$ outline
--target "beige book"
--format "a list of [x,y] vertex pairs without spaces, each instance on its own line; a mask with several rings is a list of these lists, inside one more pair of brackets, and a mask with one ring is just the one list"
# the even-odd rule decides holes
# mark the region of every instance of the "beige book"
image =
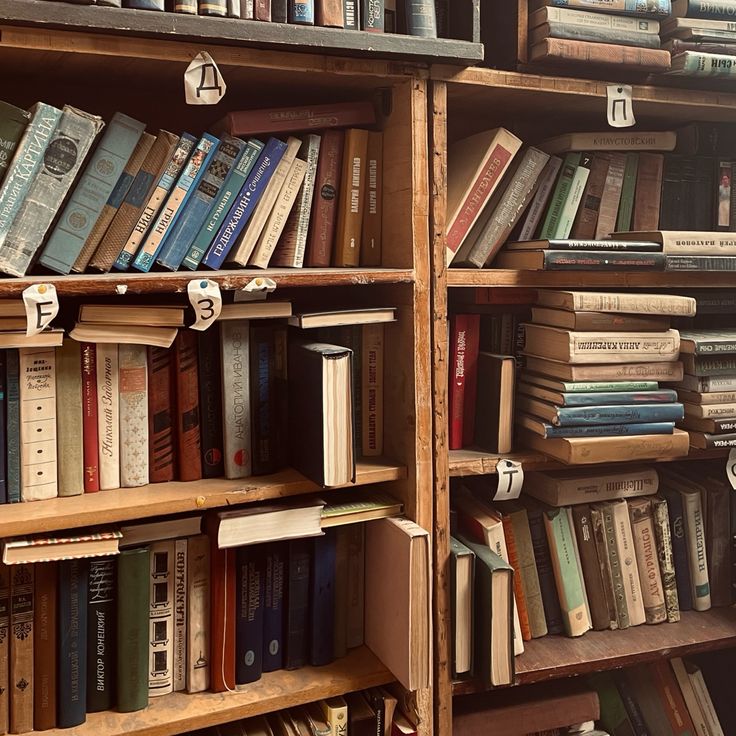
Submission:
[[10,679],[9,662],[10,640],[10,580],[11,568],[4,564],[0,566],[0,600],[4,601],[5,605],[0,611],[0,733],[7,733],[9,728],[9,721],[10,715],[9,711]]
[[632,528],[626,500],[611,501],[611,508],[615,529],[618,554],[621,564],[621,570],[624,586],[624,590],[630,625],[633,626],[645,623],[646,619],[644,604]]
[[10,642],[9,649],[10,709],[10,733],[23,734],[33,730],[33,709],[34,688],[33,684],[34,644],[34,564],[12,566],[10,573]]
[[209,687],[210,679],[209,663],[210,659],[210,594],[209,589],[210,561],[210,543],[207,535],[199,535],[188,538],[187,561],[187,635],[186,658],[186,691],[190,693],[206,691]]
[[235,263],[243,267],[247,265],[262,233],[268,219],[301,145],[301,141],[294,137],[289,137],[286,150],[275,170],[253,212],[252,216],[245,229],[228,258],[228,262]]
[[365,205],[363,216],[361,244],[361,265],[377,267],[381,265],[382,259],[382,247],[383,175],[383,132],[369,132],[366,165]]
[[91,342],[99,344],[112,344],[147,345],[165,348],[171,347],[178,331],[175,327],[153,327],[143,324],[118,325],[114,324],[96,324],[92,325],[77,323],[69,334],[71,338],[80,342]]
[[21,454],[21,501],[31,501],[54,498],[58,495],[57,464],[56,365],[54,348],[21,348],[19,352],[20,369],[20,432]]
[[383,405],[384,381],[384,324],[378,324],[367,324],[362,327],[362,369],[361,373],[362,381],[361,399],[362,403],[361,419],[362,423],[362,456],[380,456],[383,452],[383,422],[384,418]]
[[119,359],[119,400],[120,422],[120,482],[122,487],[134,487],[149,484],[149,458],[147,353],[145,345],[133,345],[121,344],[118,349]]
[[529,25],[530,29],[549,22],[566,22],[570,24],[594,28],[601,28],[630,31],[656,35],[661,27],[658,20],[647,20],[636,17],[627,17],[619,15],[611,15],[605,13],[556,7],[542,7],[529,14]]
[[148,684],[149,697],[155,697],[171,693],[173,689],[174,623],[174,575],[175,539],[154,542],[150,548],[150,566],[149,661]]
[[696,731],[697,736],[716,736],[710,730],[699,702],[685,664],[681,657],[670,659],[670,663],[689,713]]
[[695,693],[696,698],[699,704],[709,730],[709,736],[724,736],[720,722],[702,673],[701,669],[696,665],[691,662],[686,662],[686,668]]
[[662,294],[651,294],[569,291],[539,290],[537,294],[537,305],[574,311],[608,312],[630,314],[665,315],[691,317],[696,315],[696,303],[695,298]]
[[661,381],[681,381],[684,374],[682,362],[678,361],[659,363],[640,362],[636,363],[589,365],[573,365],[565,362],[545,359],[526,355],[526,370],[565,381],[619,381],[638,380]]
[[638,240],[661,243],[665,254],[672,255],[694,255],[713,256],[736,255],[736,236],[733,232],[719,231],[630,231],[632,232],[614,233],[612,237],[622,240]]
[[281,236],[290,213],[293,207],[307,171],[307,163],[299,159],[294,159],[280,190],[275,203],[248,264],[250,266],[261,268],[267,268]]
[[34,335],[27,336],[25,330],[21,331],[0,332],[0,349],[22,348],[27,349],[44,349],[62,346],[64,333],[62,329],[48,329]]
[[347,736],[348,732],[348,705],[342,696],[335,696],[337,697],[328,698],[319,702],[322,713],[330,728],[331,736]]
[[186,686],[187,664],[186,650],[187,646],[187,577],[188,539],[180,538],[175,540],[174,579],[174,642],[172,666],[173,670],[173,685],[174,691],[184,691]]
[[82,395],[81,344],[72,340],[65,340],[56,353],[57,391],[56,397],[58,468],[58,486],[59,496],[70,496],[79,495],[84,492],[84,470],[82,432]]
[[672,131],[661,131],[649,132],[626,130],[611,130],[600,132],[581,132],[564,134],[547,140],[537,146],[542,150],[551,154],[555,154],[572,151],[673,151],[676,144],[676,133]]
[[685,416],[697,419],[731,419],[736,418],[736,402],[725,404],[692,404],[687,402],[683,402]]
[[98,413],[98,434],[100,491],[120,488],[120,437],[119,414],[119,369],[118,344],[98,344],[96,354]]

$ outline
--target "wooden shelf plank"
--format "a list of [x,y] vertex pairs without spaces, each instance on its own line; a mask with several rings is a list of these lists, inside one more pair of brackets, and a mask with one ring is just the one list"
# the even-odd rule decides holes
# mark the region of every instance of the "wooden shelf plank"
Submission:
[[275,711],[357,690],[389,683],[394,680],[392,675],[366,646],[352,651],[345,657],[323,667],[308,667],[291,671],[282,670],[264,674],[261,680],[245,686],[233,693],[204,693],[196,694],[176,693],[152,699],[147,709],[133,713],[119,713],[112,711],[88,714],[85,724],[69,729],[54,729],[44,732],[50,736],[169,736]]
[[736,272],[665,272],[653,273],[631,272],[543,271],[533,271],[498,269],[455,269],[449,268],[447,272],[448,287],[549,287],[553,288],[602,287],[665,288],[696,288],[736,286]]
[[[547,636],[525,643],[525,653],[516,658],[516,684],[525,684],[612,669],[736,645],[736,608],[720,608],[704,612],[682,611],[682,620],[676,624],[642,625],[619,631],[588,632],[582,637]],[[475,680],[464,680],[453,683],[453,695],[481,692],[484,688]]]
[[483,60],[483,44],[453,39],[431,39],[395,34],[378,34],[323,27],[305,26],[163,12],[153,12],[96,6],[84,6],[43,2],[39,0],[4,0],[0,5],[0,22],[35,26],[46,29],[64,29],[171,40],[178,39],[205,44],[250,46],[261,49],[276,49],[329,54],[421,61],[445,61],[458,64],[470,64]]
[[[275,474],[234,480],[211,479],[194,482],[176,482],[152,484],[138,488],[125,488],[94,493],[4,506],[0,515],[0,538],[19,535],[45,533],[66,529],[144,519],[167,514],[193,512],[245,503],[319,492],[324,490],[293,469],[286,469]],[[406,468],[381,458],[371,458],[358,461],[355,486],[398,480],[406,477]]]
[[327,269],[305,268],[301,269],[248,269],[202,272],[134,273],[121,273],[48,276],[42,275],[0,279],[0,298],[18,297],[28,285],[40,283],[54,284],[60,296],[86,296],[113,295],[118,293],[117,286],[124,285],[128,294],[185,293],[190,280],[200,277],[216,281],[222,290],[239,290],[255,278],[271,278],[280,288],[297,287],[363,285],[393,283],[410,283],[414,281],[414,272],[410,269],[369,268]]

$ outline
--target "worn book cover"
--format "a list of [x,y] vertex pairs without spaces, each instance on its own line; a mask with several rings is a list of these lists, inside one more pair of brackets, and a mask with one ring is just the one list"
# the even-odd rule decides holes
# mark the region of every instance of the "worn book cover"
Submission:
[[122,487],[133,487],[145,485],[149,482],[149,437],[147,359],[147,348],[142,345],[134,345],[120,344],[119,349],[119,397],[120,419],[120,466]]
[[82,345],[78,342],[70,339],[64,341],[62,347],[56,349],[57,388],[56,399],[58,470],[59,496],[69,496],[82,494],[84,490],[83,423],[82,362]]
[[176,405],[173,349],[147,347],[149,393],[148,394],[149,480],[154,483],[174,480],[176,459],[174,433],[174,414]]
[[[105,711],[113,708],[116,702],[116,681],[115,672],[118,653],[116,641],[117,613],[117,597],[116,592],[118,557],[104,557],[89,560],[89,587],[87,601],[88,610],[87,655],[87,712]],[[127,652],[121,652],[120,656],[127,656]]]
[[676,580],[676,576],[672,543],[668,505],[667,501],[659,496],[651,498],[655,538],[665,600],[667,619],[670,623],[680,621],[680,611]]
[[119,367],[118,344],[100,344],[96,346],[97,394],[98,404],[97,416],[98,420],[98,435],[100,491],[120,488],[120,454]]
[[201,480],[202,474],[199,406],[199,390],[197,356],[197,334],[192,330],[183,330],[178,333],[173,347],[176,390],[176,438],[178,469],[178,479],[184,481]]
[[636,552],[646,620],[650,624],[663,622],[667,620],[665,593],[658,558],[654,526],[654,521],[651,500],[647,498],[637,498],[628,501],[633,536],[634,546]]
[[10,661],[9,668],[10,690],[10,732],[19,734],[33,731],[34,692],[34,674],[33,670],[34,650],[34,609],[35,605],[34,586],[34,578],[35,566],[31,564],[23,564],[10,568]]
[[150,548],[150,570],[149,651],[148,692],[149,697],[156,697],[173,692],[174,618],[174,574],[175,540],[164,540],[153,543]]
[[184,538],[176,539],[175,546],[174,573],[174,631],[173,668],[174,691],[183,691],[186,685],[187,665],[186,653],[188,620],[187,615],[187,579],[188,557],[188,540]]
[[3,101],[0,105],[0,185],[2,182],[5,174],[10,164],[17,146],[23,134],[31,119],[30,113]]
[[210,678],[210,540],[205,534],[187,538],[186,608],[187,634],[185,658],[186,677],[185,686],[187,693],[202,692],[208,690]]
[[[34,630],[35,637],[34,658],[34,706],[33,721],[35,730],[44,730],[56,728],[57,722],[57,662],[58,654],[57,631],[58,581],[58,564],[51,562],[34,566],[35,573],[34,580],[35,591]],[[4,570],[11,570],[3,565]]]

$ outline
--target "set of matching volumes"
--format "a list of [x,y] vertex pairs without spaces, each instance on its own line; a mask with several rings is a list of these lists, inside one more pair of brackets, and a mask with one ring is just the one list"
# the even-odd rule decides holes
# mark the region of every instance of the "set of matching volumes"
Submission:
[[[3,172],[0,166],[0,271],[18,277],[35,270],[58,273],[83,272],[219,269],[225,264],[237,268],[363,266],[381,265],[383,150],[382,133],[354,127],[375,125],[373,104],[356,102],[230,113],[215,126],[216,135],[145,133],[145,124],[117,112],[106,126],[100,118],[67,105],[61,110],[40,102],[27,112],[0,102],[0,149],[15,153]],[[290,133],[309,131],[298,138]]]
[[523,652],[523,642],[549,634],[582,635],[589,630],[623,629],[631,626],[679,621],[681,610],[705,611],[714,606],[729,606],[733,600],[731,488],[718,469],[709,465],[692,467],[685,465],[662,468],[635,466],[529,474],[522,501],[484,502],[482,487],[472,480],[452,496],[456,523],[452,548],[452,590],[455,674],[472,674],[488,685],[501,685],[513,682],[515,656]]

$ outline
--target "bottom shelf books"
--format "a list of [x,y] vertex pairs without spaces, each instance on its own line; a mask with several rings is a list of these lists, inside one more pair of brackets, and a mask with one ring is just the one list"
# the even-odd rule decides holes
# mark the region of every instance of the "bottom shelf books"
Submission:
[[732,492],[721,467],[700,462],[656,470],[648,466],[527,474],[522,500],[490,503],[487,478],[468,479],[452,493],[451,581],[453,664],[456,675],[472,674],[488,686],[508,685],[514,681],[514,656],[524,652],[524,642],[549,634],[582,635],[589,630],[622,629],[637,625],[678,622],[681,610],[705,611],[714,606],[730,606],[733,599]]

